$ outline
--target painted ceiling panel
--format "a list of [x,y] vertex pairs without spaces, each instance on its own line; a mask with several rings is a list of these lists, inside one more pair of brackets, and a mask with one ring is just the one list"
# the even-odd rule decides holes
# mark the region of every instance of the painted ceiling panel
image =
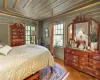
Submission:
[[[74,0],[70,0],[66,2],[55,8],[54,7],[54,12],[56,12],[60,10],[60,11],[64,9],[66,9],[66,10],[71,7],[72,9],[72,5],[76,5],[74,4],[77,3],[82,2],[82,0],[76,0],[72,1]],[[73,1],[73,4],[72,3]]]
[[18,6],[16,7],[23,8],[24,6],[28,1],[29,0],[19,0]]
[[68,1],[64,0],[58,0],[52,4],[51,5],[46,7],[45,9],[41,11],[42,12],[38,14],[41,14],[39,15],[44,14],[50,11],[51,13],[51,10],[57,7],[63,3]]
[[56,16],[63,13],[67,13],[72,11],[72,12],[77,9],[89,6],[89,5],[93,5],[94,4],[99,5],[95,8],[100,8],[100,0],[0,0],[0,12],[3,13],[16,16],[28,18],[39,20],[43,20],[44,19],[49,18],[51,17],[51,13],[53,10],[53,16]]
[[32,9],[35,9],[33,10],[37,9],[38,10],[40,6],[44,5],[48,0],[41,0],[38,4],[32,7]]
[[58,0],[48,0],[45,4],[40,6],[38,12],[39,13],[44,10],[49,6],[49,10],[51,8],[50,5],[54,3],[54,2]]
[[37,10],[33,10],[32,7],[34,7],[40,2],[42,1],[40,0],[30,0],[29,6],[28,4],[25,9],[30,11],[33,12],[37,12]]

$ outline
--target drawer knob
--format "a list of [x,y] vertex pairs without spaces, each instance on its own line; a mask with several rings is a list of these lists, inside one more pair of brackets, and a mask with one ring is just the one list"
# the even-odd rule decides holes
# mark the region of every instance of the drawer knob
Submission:
[[75,66],[77,66],[76,63]]
[[73,62],[76,62],[76,60],[73,60]]
[[68,49],[67,52],[70,52]]
[[83,62],[85,59],[82,59]]
[[76,58],[76,56],[73,56],[73,58]]
[[87,57],[87,55],[83,55],[86,57]]
[[95,68],[97,67],[93,66],[94,69],[97,69]]
[[82,68],[84,67],[80,66],[81,69],[84,69]]
[[15,44],[14,42],[13,44]]
[[83,63],[82,63],[83,65],[85,64]]
[[96,64],[96,61],[92,62],[95,64]]
[[74,54],[73,50],[72,53],[73,54]]

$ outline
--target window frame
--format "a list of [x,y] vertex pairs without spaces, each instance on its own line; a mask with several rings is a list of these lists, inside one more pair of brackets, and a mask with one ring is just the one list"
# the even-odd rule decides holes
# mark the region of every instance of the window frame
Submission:
[[[58,29],[56,29],[54,28],[54,37],[56,35],[62,35],[63,39],[63,43],[62,41],[63,44],[61,45],[57,45],[53,44],[54,47],[63,47],[64,46],[64,23],[59,23],[57,24],[55,24],[54,27],[57,26],[58,28],[58,25],[59,25],[63,24],[63,29],[60,28],[61,29],[56,28]],[[57,33],[55,35],[55,30],[57,30]],[[58,30],[59,30],[60,30],[60,34],[58,34]],[[63,33],[61,33],[61,30],[63,30]]]
[[[32,31],[31,27],[34,27],[35,28],[34,32],[35,30],[36,32],[36,27],[34,26],[29,25],[25,26],[25,40],[25,44],[32,44],[32,40],[31,42],[32,36],[35,36],[35,42],[33,44],[35,43],[36,45],[36,35],[32,35],[31,32]],[[29,36],[31,38],[29,40],[27,39],[26,38],[27,37]],[[29,31],[30,34],[28,35],[26,35],[26,31],[27,33]],[[27,28],[30,27],[30,29]],[[26,42],[30,41],[29,42],[29,43]]]

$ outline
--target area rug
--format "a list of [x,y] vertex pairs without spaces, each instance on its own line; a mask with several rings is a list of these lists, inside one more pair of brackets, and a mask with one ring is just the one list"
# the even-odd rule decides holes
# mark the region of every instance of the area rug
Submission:
[[49,66],[45,68],[40,71],[40,76],[41,80],[62,80],[64,77],[68,72],[63,68],[59,65],[58,64],[54,64],[53,69],[53,71],[51,75],[51,70]]

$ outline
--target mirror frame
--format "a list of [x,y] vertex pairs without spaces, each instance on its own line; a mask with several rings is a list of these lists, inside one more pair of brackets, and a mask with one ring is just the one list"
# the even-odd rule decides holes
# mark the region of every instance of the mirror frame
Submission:
[[[99,28],[100,30],[99,26],[100,28],[100,22],[97,21],[89,16],[85,14],[81,14],[83,15],[76,16],[76,18],[72,20],[74,21],[68,25],[67,30],[67,44],[68,42],[68,33],[69,35],[68,30],[68,28],[71,24],[72,26],[72,40],[76,40],[74,39],[75,35],[75,24],[81,23],[88,22],[88,39],[90,36],[90,28],[92,24],[92,20],[96,22],[98,26],[97,37],[97,50],[99,50],[99,47],[100,49],[98,42],[99,44],[100,37],[99,39],[100,34],[99,36],[100,33]],[[88,46],[90,46],[89,43],[88,41]]]
[[[69,35],[68,30],[68,29],[70,26],[71,24],[72,26],[72,34],[73,36],[73,23],[70,23],[67,28],[67,43],[68,41],[68,36],[69,38],[68,33]],[[72,38],[73,38],[74,37],[72,37]]]

